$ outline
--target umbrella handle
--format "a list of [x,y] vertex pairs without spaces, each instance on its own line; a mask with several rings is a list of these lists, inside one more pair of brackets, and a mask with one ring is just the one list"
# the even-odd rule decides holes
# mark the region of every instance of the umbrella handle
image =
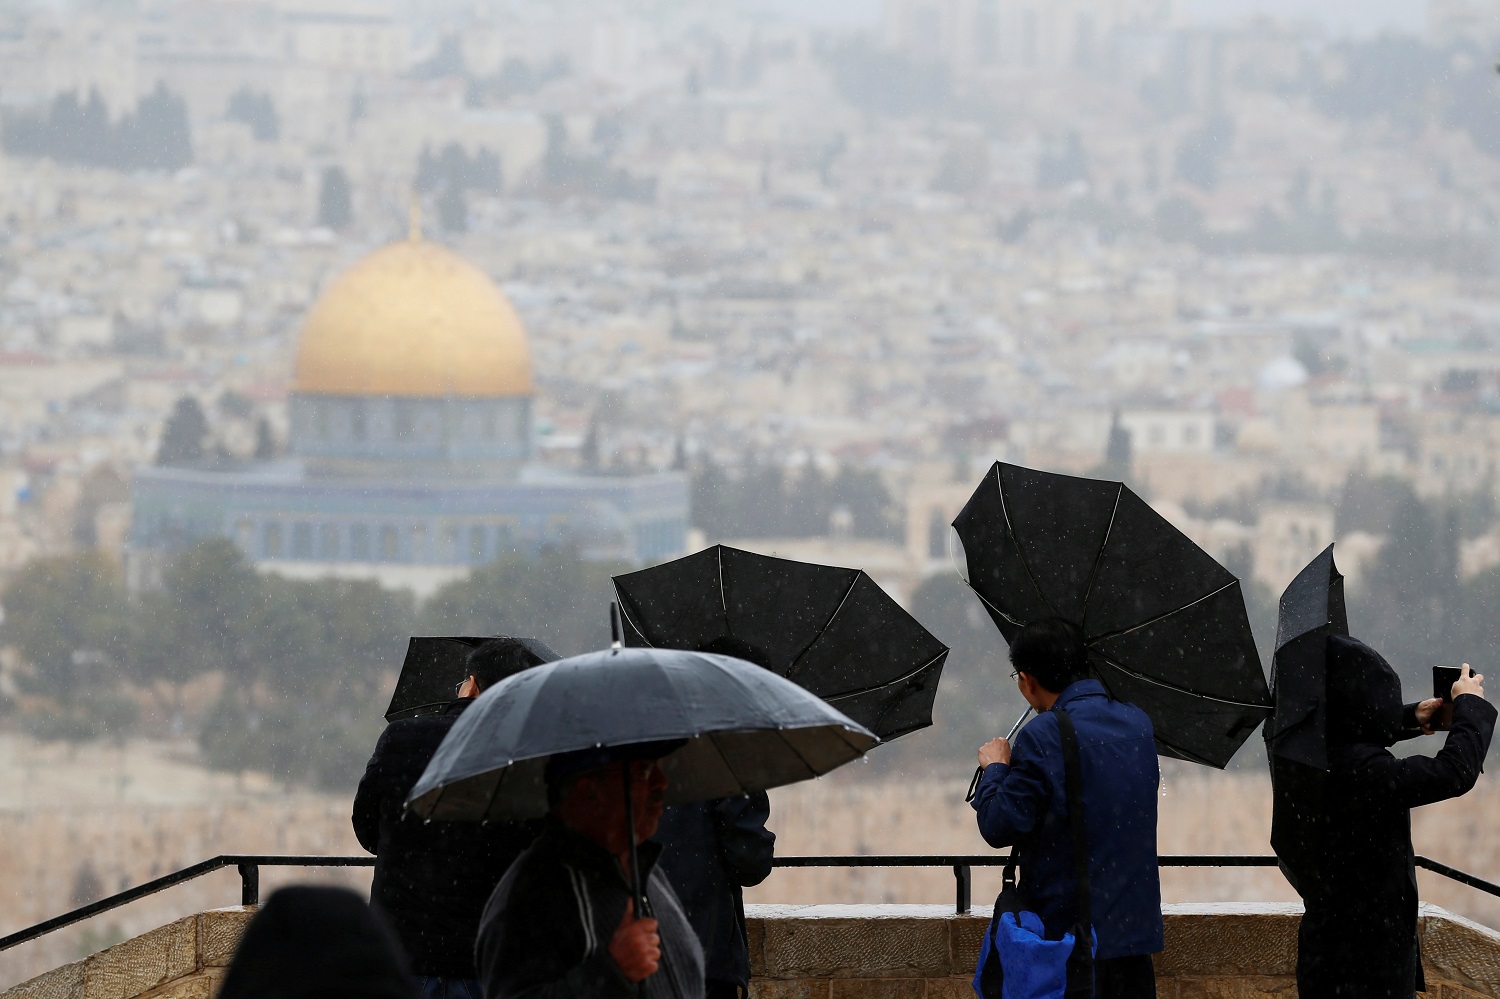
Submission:
[[630,761],[622,761],[624,799],[628,832],[630,871],[636,919],[650,917],[650,907],[642,884],[636,834]]

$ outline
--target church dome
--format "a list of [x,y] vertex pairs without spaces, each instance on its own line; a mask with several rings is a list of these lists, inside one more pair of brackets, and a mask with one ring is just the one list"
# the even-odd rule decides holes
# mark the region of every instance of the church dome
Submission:
[[429,397],[528,397],[533,391],[531,366],[524,328],[512,305],[486,274],[447,248],[416,236],[375,251],[349,268],[328,287],[307,316],[297,353],[293,392],[310,395]]

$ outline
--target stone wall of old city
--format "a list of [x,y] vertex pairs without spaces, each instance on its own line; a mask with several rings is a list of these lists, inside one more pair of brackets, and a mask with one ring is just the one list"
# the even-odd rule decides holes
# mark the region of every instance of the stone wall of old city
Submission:
[[[963,916],[937,905],[748,905],[754,999],[972,999],[970,980],[988,915],[982,909]],[[1297,908],[1286,904],[1226,904],[1168,905],[1166,915],[1167,947],[1156,960],[1159,999],[1294,999]],[[1,992],[0,999],[212,999],[251,911],[235,906],[187,917]],[[1500,934],[1435,907],[1424,906],[1420,928],[1430,999],[1467,999],[1500,995]]]

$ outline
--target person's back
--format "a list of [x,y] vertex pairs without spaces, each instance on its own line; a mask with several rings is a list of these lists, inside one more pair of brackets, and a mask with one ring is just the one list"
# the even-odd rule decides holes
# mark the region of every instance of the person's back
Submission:
[[[1429,732],[1439,706],[1435,698],[1403,709],[1399,679],[1378,652],[1347,636],[1333,636],[1328,643],[1328,773],[1320,784],[1319,830],[1303,854],[1281,857],[1304,899],[1305,913],[1299,933],[1298,986],[1303,995],[1368,999],[1410,999],[1422,985],[1416,927],[1418,901],[1410,829],[1410,809],[1465,794],[1476,782],[1493,733],[1496,709],[1483,699],[1482,676],[1472,680],[1453,701],[1453,722],[1446,744],[1436,757],[1397,758],[1387,747],[1399,740]],[[1273,842],[1281,854],[1285,844]]]
[[1013,750],[1005,739],[995,739],[979,751],[984,771],[972,800],[981,833],[994,848],[1016,847],[1026,907],[1041,916],[1049,939],[1060,939],[1075,923],[1078,901],[1061,734],[1056,712],[1067,712],[1076,729],[1089,858],[1091,912],[1097,939],[1099,998],[1154,996],[1154,976],[1149,956],[1164,947],[1156,841],[1159,770],[1150,719],[1138,707],[1111,699],[1097,679],[1074,679],[1087,674],[1082,642],[1073,626],[1050,619],[1027,627],[1011,646],[1022,694],[1041,714],[1018,735]]
[[705,952],[707,999],[733,998],[748,988],[750,974],[749,955],[743,909],[743,888],[761,883],[772,871],[775,836],[766,827],[770,802],[764,791],[753,794],[673,806],[665,810],[655,838],[663,847],[659,866],[666,873]]
[[357,792],[352,818],[360,845],[377,856],[370,901],[383,913],[408,953],[415,976],[445,979],[474,979],[473,941],[484,906],[493,889],[513,861],[534,840],[538,827],[532,823],[427,822],[404,811],[405,798],[458,716],[473,702],[472,698],[455,701],[444,715],[400,720],[390,724],[381,737]]
[[409,957],[413,973],[430,993],[444,991],[444,983],[463,982],[477,996],[473,944],[484,907],[493,889],[514,860],[531,844],[540,828],[539,822],[428,822],[406,813],[404,800],[460,714],[474,703],[474,696],[510,674],[541,663],[541,658],[520,640],[499,637],[477,648],[471,655],[463,694],[440,715],[398,720],[389,724],[378,742],[355,796],[352,821],[359,843],[377,857],[370,900],[391,925]]

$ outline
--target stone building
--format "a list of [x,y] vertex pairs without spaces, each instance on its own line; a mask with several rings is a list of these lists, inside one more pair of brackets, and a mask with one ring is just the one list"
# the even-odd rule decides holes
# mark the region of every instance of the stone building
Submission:
[[688,521],[688,485],[681,473],[589,475],[548,467],[533,458],[533,378],[526,334],[511,304],[482,271],[414,230],[413,236],[366,256],[333,282],[310,311],[302,331],[291,390],[288,455],[254,462],[211,461],[138,470],[133,487],[134,512],[127,566],[132,586],[150,586],[171,554],[207,536],[229,537],[261,567],[293,576],[371,578],[425,592],[505,553],[573,546],[585,556],[647,563],[682,553]]

